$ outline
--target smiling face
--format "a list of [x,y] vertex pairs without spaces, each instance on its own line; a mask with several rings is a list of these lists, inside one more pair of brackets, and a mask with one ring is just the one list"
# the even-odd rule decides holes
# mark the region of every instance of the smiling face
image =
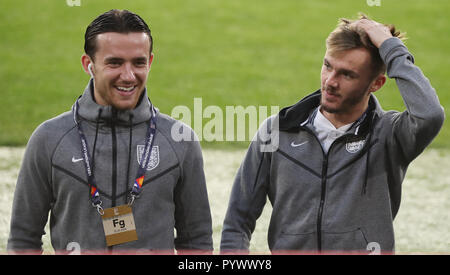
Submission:
[[87,73],[88,64],[93,63],[91,68],[94,79],[94,98],[99,105],[110,106],[120,110],[135,108],[141,95],[144,91],[153,56],[150,52],[150,43],[148,35],[143,32],[133,32],[127,33],[108,32],[99,34],[96,38],[97,49],[93,61],[86,53],[82,57],[82,63]]
[[385,79],[384,75],[380,74],[374,80],[370,54],[365,48],[357,48],[340,52],[336,52],[332,54],[328,51],[326,52],[321,72],[321,111],[327,116],[333,116],[336,118],[341,118],[344,123],[348,120],[351,122],[355,120],[367,109],[370,93],[379,89],[384,83]]

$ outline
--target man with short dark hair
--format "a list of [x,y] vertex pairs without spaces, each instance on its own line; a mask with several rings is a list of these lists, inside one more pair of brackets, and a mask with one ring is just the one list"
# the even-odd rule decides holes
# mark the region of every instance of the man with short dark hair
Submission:
[[[395,248],[393,222],[399,208],[401,196],[401,185],[410,162],[419,155],[438,133],[444,121],[444,113],[434,89],[418,67],[414,65],[414,59],[400,39],[400,34],[393,28],[362,17],[357,20],[343,20],[329,36],[326,42],[327,47],[321,70],[321,89],[307,96],[294,105],[281,110],[279,114],[265,121],[258,132],[263,133],[270,129],[271,136],[277,137],[277,151],[264,153],[260,149],[265,142],[258,137],[252,142],[235,179],[222,232],[221,248],[223,252],[247,253],[252,233],[268,197],[273,207],[268,234],[269,249],[277,253],[368,253],[373,247],[390,254]],[[385,70],[389,77],[395,79],[406,106],[406,112],[383,111],[373,93],[381,88],[386,81]]]
[[[50,210],[51,241],[56,253],[64,253],[75,248],[81,253],[174,253],[174,249],[179,251],[212,252],[212,234],[211,217],[203,169],[202,153],[198,140],[177,142],[171,138],[171,128],[177,121],[158,111],[148,98],[146,83],[154,55],[152,51],[153,41],[150,30],[144,20],[134,13],[124,10],[111,10],[99,16],[88,26],[85,36],[85,52],[81,60],[84,70],[92,76],[84,92],[75,103],[71,110],[45,122],[36,129],[29,140],[17,182],[14,199],[8,248],[9,252],[41,252],[44,230]],[[185,130],[195,137],[194,132],[184,124]]]

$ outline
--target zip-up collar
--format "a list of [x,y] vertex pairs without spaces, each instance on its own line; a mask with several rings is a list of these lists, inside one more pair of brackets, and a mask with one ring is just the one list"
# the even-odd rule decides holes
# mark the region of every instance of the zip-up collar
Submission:
[[[129,179],[133,138],[133,125],[150,120],[154,112],[151,103],[147,97],[147,93],[146,88],[143,92],[136,107],[131,110],[118,110],[110,106],[101,106],[94,101],[93,92],[93,81],[91,79],[83,94],[74,104],[73,109],[74,120],[79,128],[80,136],[80,140],[84,136],[80,127],[79,118],[96,123],[94,142],[91,159],[87,161],[91,166],[92,175],[94,172],[96,147],[99,131],[99,126],[100,122],[104,121],[111,127],[112,147],[112,175],[111,179],[112,185],[111,206],[116,206],[117,170],[117,141],[116,126],[121,125],[129,128],[129,139],[128,154],[127,175],[126,179]],[[96,190],[95,182],[92,182],[91,190],[90,194],[98,194],[92,198],[92,205],[95,206],[101,215],[103,211],[98,193],[92,192]],[[86,171],[90,170],[86,167]],[[87,142],[82,142],[82,144]]]
[[151,104],[147,94],[147,88],[145,88],[135,108],[131,110],[118,110],[110,106],[103,106],[96,103],[93,96],[93,80],[91,79],[88,84],[79,100],[79,108],[78,113],[79,117],[89,121],[97,123],[99,121],[109,121],[114,120],[114,123],[129,126],[130,121],[130,117],[133,117],[132,121],[134,126],[135,125],[149,120],[151,116]]
[[[294,132],[298,132],[303,127],[312,122],[314,118],[313,115],[314,110],[320,105],[321,93],[320,89],[315,92],[305,97],[295,104],[291,106],[283,108],[279,113],[279,128],[281,131]],[[382,112],[381,106],[375,96],[371,94],[367,111],[353,124],[349,131],[356,135],[363,135],[370,131],[371,122],[375,116],[381,114]]]
[[[279,127],[280,131],[297,132],[306,127],[311,127],[312,121],[314,120],[315,112],[314,112],[320,104],[321,95],[321,91],[320,89],[315,92],[307,96],[294,105],[282,109],[279,114]],[[372,93],[369,100],[368,108],[365,112],[352,126],[347,132],[346,134],[352,134],[356,136],[364,136],[368,137],[366,144],[367,148],[365,174],[361,194],[366,195],[367,183],[369,175],[369,164],[371,143],[373,127],[376,116],[381,116],[383,111],[378,101]],[[327,164],[324,164],[324,171],[326,169]],[[325,159],[327,159],[327,154],[324,153]]]
[[[357,120],[350,124],[346,131],[350,131],[353,129],[353,134],[356,135],[358,134],[360,126],[365,119],[368,113],[369,109],[369,107]],[[320,113],[319,108],[318,106],[317,108],[313,109],[313,110],[307,120],[304,121],[300,126],[304,127],[305,126],[312,128],[314,128],[314,124],[316,120],[317,114]],[[327,122],[330,123],[331,125],[331,122]]]

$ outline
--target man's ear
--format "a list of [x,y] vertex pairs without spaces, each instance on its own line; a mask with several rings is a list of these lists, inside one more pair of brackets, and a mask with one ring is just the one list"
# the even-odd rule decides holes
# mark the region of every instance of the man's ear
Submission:
[[153,62],[154,57],[154,53],[152,52],[149,59],[149,71],[151,68],[151,66]]
[[89,65],[94,63],[93,62],[92,60],[87,54],[83,54],[81,58],[81,60],[82,66],[84,70],[88,75],[92,76],[89,70]]
[[376,92],[378,90],[384,85],[386,81],[386,77],[385,74],[379,74],[374,81],[373,81],[369,90],[370,93]]

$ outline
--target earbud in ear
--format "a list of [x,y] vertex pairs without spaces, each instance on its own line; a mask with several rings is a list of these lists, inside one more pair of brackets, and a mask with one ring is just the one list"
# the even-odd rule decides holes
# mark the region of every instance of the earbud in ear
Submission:
[[92,64],[91,62],[88,66],[88,70],[92,78],[94,78],[94,75],[91,68],[92,68]]

